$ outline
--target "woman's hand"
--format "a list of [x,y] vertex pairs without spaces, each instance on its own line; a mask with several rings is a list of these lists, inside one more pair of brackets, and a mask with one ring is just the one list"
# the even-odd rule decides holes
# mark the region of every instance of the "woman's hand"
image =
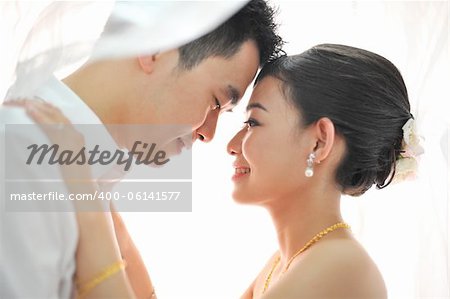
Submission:
[[[58,146],[58,152],[68,151],[73,152],[77,152],[85,146],[84,136],[79,132],[75,128],[71,122],[64,115],[60,110],[52,105],[41,100],[34,100],[22,99],[20,100],[9,101],[4,103],[5,106],[15,106],[24,108],[29,116],[37,123],[48,138],[51,143]],[[61,171],[67,187],[71,193],[75,193],[80,191],[83,186],[88,190],[95,186],[89,165],[85,164],[80,165],[76,163],[66,164],[61,166]],[[75,184],[75,180],[78,182],[85,182],[85,184]]]

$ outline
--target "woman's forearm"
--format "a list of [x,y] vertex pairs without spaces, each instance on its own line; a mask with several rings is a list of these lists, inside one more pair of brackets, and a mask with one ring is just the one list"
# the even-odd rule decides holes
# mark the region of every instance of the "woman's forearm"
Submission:
[[122,258],[126,261],[127,265],[126,272],[137,299],[156,299],[156,297],[152,283],[146,267],[140,255],[138,250],[133,241],[119,213],[115,211],[113,206],[110,207],[116,235],[122,256]]
[[[77,212],[77,219],[79,230],[79,240],[76,259],[77,263],[76,277],[78,294],[85,298],[135,298],[135,296],[126,273],[121,266],[122,259],[118,243],[116,239],[111,213],[108,211],[101,211],[101,202],[90,202],[85,204],[89,205],[89,212]],[[78,185],[76,188],[72,185],[68,184],[69,189],[73,192],[94,193],[94,187],[87,186],[82,188]]]
[[112,227],[112,223],[108,212],[79,212],[77,215],[79,226],[80,239],[77,250],[77,268],[76,277],[78,285],[78,292],[84,292],[84,287],[89,284],[94,280],[103,277],[102,281],[83,295],[83,298],[110,298],[114,297],[123,298],[135,298],[134,294],[124,270],[118,268],[110,274],[105,274],[104,271],[113,265],[122,261],[122,260]]

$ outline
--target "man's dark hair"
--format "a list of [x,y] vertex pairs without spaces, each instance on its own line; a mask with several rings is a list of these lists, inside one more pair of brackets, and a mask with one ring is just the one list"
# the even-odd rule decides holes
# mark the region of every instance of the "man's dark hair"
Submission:
[[249,40],[253,40],[256,42],[259,52],[261,66],[270,61],[280,56],[285,53],[281,50],[283,43],[282,38],[276,34],[277,25],[274,21],[275,10],[263,0],[252,0],[224,23],[213,31],[179,48],[179,66],[185,69],[190,69],[197,65],[203,60],[212,56],[219,56],[229,58],[238,52],[243,43]]

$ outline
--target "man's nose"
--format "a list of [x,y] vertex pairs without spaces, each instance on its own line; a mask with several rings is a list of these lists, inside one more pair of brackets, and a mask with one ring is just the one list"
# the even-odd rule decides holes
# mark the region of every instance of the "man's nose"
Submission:
[[212,140],[214,137],[218,119],[219,114],[214,111],[210,111],[207,116],[204,122],[197,130],[197,135],[199,139],[200,140],[204,142],[208,142]]

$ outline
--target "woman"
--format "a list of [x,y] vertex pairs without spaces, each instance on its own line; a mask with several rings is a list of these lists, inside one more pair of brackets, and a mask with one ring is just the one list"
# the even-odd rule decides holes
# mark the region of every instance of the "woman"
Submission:
[[[340,198],[342,194],[360,196],[375,184],[377,188],[385,188],[394,178],[397,162],[420,152],[420,147],[401,130],[413,119],[405,85],[399,72],[393,64],[377,54],[348,46],[326,44],[314,47],[299,55],[282,57],[266,65],[259,74],[247,108],[248,118],[244,126],[229,143],[228,152],[235,157],[235,168],[233,197],[238,202],[260,205],[266,208],[271,216],[277,232],[279,249],[267,263],[245,293],[242,298],[387,298],[384,282],[375,264],[352,235],[340,212]],[[77,276],[81,284],[81,293],[90,298],[122,295],[132,298],[139,292],[140,284],[128,285],[134,278],[125,274],[109,213],[99,214],[79,213],[80,237]],[[45,103],[27,103],[32,117],[39,123],[59,123],[68,121]],[[89,177],[88,169],[81,168],[79,176]],[[95,192],[93,187],[82,192]],[[101,250],[101,262],[96,258]]]
[[361,195],[373,185],[382,188],[389,184],[395,172],[395,163],[402,150],[402,128],[411,117],[407,92],[400,73],[391,63],[382,57],[368,51],[340,45],[319,45],[299,55],[281,58],[265,66],[257,78],[254,91],[247,107],[248,115],[246,125],[229,143],[228,152],[235,157],[236,174],[233,178],[235,185],[233,196],[238,202],[262,205],[269,211],[276,229],[279,245],[279,252],[275,253],[246,292],[243,298],[386,298],[386,290],[381,276],[376,266],[366,252],[352,236],[348,225],[343,222],[339,206],[341,194]]

